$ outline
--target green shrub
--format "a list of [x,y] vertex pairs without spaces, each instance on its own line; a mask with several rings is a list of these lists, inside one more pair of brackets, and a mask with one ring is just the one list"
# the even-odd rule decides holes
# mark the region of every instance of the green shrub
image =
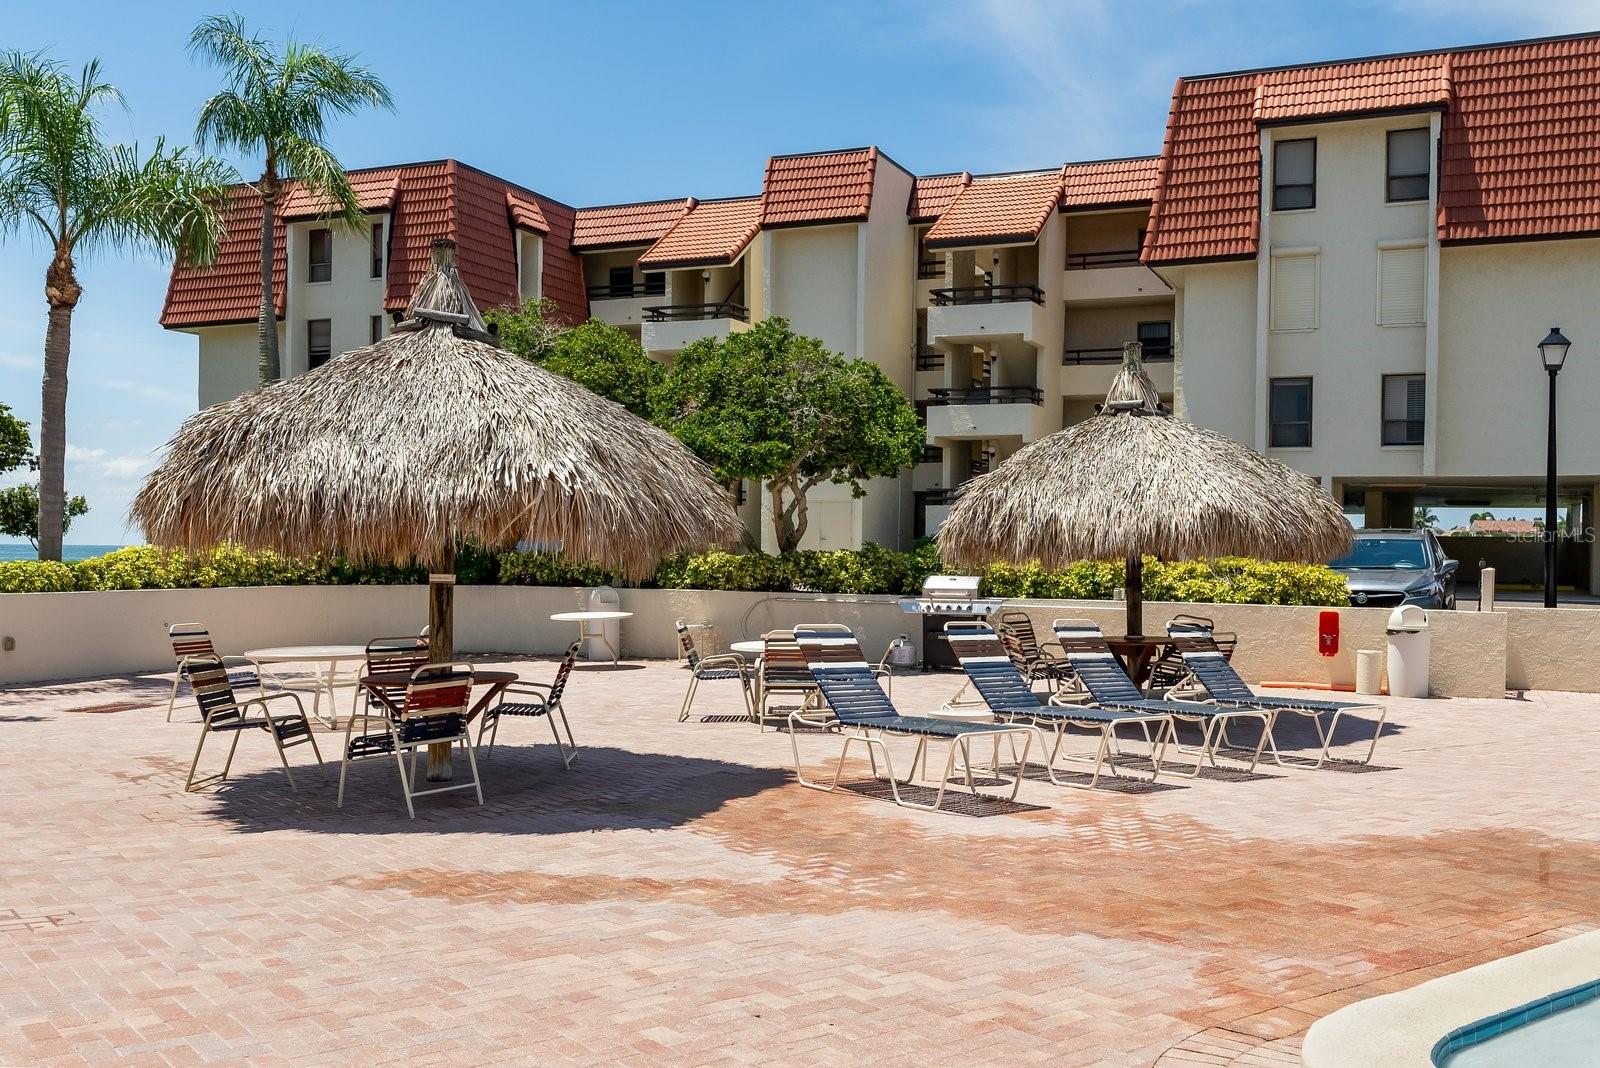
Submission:
[[[426,580],[424,567],[356,566],[338,558],[289,559],[268,551],[250,552],[235,546],[225,546],[194,555],[146,547],[128,548],[77,563],[22,561],[0,563],[0,593],[330,584],[415,584]],[[907,554],[872,545],[859,550],[798,551],[778,556],[717,551],[676,557],[663,562],[647,586],[730,591],[908,595],[918,593],[926,577],[944,570],[935,544],[924,538]],[[1345,578],[1327,567],[1227,557],[1209,561],[1164,562],[1145,558],[1143,596],[1152,601],[1310,605],[1347,605]],[[1121,563],[1081,562],[1053,572],[1036,565],[992,565],[980,575],[983,594],[1008,599],[1101,600],[1114,598],[1123,585],[1124,567]],[[457,575],[464,584],[571,586],[622,585],[618,577],[599,567],[576,564],[550,552],[489,552],[465,545],[457,557]]]

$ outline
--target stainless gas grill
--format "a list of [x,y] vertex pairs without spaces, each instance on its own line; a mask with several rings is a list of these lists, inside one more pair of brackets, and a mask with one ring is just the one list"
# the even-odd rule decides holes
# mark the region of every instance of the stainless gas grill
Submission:
[[969,620],[985,618],[1004,604],[1001,599],[979,597],[980,579],[976,576],[932,575],[925,580],[920,598],[902,598],[899,603],[902,611],[923,616],[922,635],[923,665],[928,670],[959,670],[959,664],[943,634],[944,624],[950,620]]

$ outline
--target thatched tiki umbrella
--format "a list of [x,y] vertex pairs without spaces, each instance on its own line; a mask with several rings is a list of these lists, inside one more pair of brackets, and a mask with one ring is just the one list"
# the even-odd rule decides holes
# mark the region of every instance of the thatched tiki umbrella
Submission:
[[1130,342],[1101,412],[1085,421],[1026,446],[998,468],[967,483],[939,532],[938,545],[946,562],[975,567],[998,561],[1058,568],[1080,560],[1126,560],[1127,634],[1142,635],[1142,553],[1173,560],[1239,555],[1281,560],[1323,562],[1348,550],[1353,530],[1334,501],[1311,479],[1224,436],[1173,417],[1161,406],[1157,391],[1142,368],[1139,344]]
[[432,268],[415,289],[407,317],[389,337],[331,360],[322,367],[211,407],[186,420],[131,504],[131,516],[154,544],[197,550],[228,541],[298,556],[330,551],[365,562],[421,562],[430,569],[430,654],[438,662],[453,657],[452,595],[455,548],[465,538],[491,548],[526,540],[557,546],[568,556],[642,579],[667,555],[735,541],[741,526],[728,496],[708,468],[675,438],[578,385],[502,350],[488,331],[456,269],[454,241],[435,241]]

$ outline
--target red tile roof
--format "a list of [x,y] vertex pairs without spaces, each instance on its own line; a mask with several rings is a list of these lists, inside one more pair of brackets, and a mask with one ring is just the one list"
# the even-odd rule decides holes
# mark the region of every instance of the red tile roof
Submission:
[[1259,123],[1297,121],[1383,111],[1443,107],[1450,97],[1450,58],[1448,53],[1330,64],[1326,66],[1269,71],[1258,76],[1252,118]]
[[930,249],[1001,243],[1030,242],[1036,239],[1045,223],[1059,204],[1064,172],[1056,170],[973,178],[959,193],[925,236],[924,245]]
[[764,228],[821,223],[863,221],[867,216],[870,205],[879,150],[873,147],[811,154],[771,157],[767,165],[761,200],[760,225]]
[[696,200],[693,197],[577,209],[572,247],[579,251],[595,251],[652,244],[695,206]]
[[718,266],[733,263],[761,229],[762,197],[701,201],[677,222],[639,258],[638,267],[655,270],[701,266]]
[[[260,255],[261,200],[249,186],[239,186],[229,190],[223,212],[228,225],[214,265],[203,269],[175,266],[172,272],[160,321],[166,327],[253,321],[258,315],[261,298]],[[280,216],[275,225],[274,291],[277,317],[283,316],[286,269],[284,225]]]
[[1064,182],[1061,200],[1062,208],[1068,211],[1144,205],[1153,200],[1160,159],[1156,156],[1066,164],[1063,172]]
[[907,209],[908,220],[914,223],[930,222],[936,219],[972,179],[971,173],[963,171],[958,173],[919,177],[915,178]]
[[[449,236],[459,242],[459,268],[475,300],[484,308],[518,300],[515,229],[531,229],[544,235],[542,288],[546,296],[557,302],[563,319],[581,320],[588,315],[580,261],[570,248],[574,212],[571,208],[452,159],[355,172],[350,176],[365,204],[383,203],[391,213],[384,309],[402,310],[430,262],[432,239]],[[189,327],[249,322],[256,318],[260,301],[259,260],[260,200],[248,186],[231,189],[225,215],[228,231],[216,263],[206,268],[174,266],[160,323],[168,327]],[[284,232],[281,214],[276,231],[275,290],[278,317],[283,317],[285,284]],[[294,186],[283,203],[308,212],[315,206]]]
[[1441,242],[1531,239],[1600,233],[1600,36],[1594,34],[1177,81],[1143,258],[1152,264],[1253,257],[1257,252],[1260,175],[1258,123],[1305,121],[1383,112],[1443,109],[1437,228]]
[[[362,213],[388,212],[391,208],[398,193],[400,174],[400,168],[389,167],[349,173],[349,181]],[[280,216],[286,220],[304,220],[332,214],[336,209],[331,201],[322,197],[314,197],[302,186],[293,183],[280,203]]]

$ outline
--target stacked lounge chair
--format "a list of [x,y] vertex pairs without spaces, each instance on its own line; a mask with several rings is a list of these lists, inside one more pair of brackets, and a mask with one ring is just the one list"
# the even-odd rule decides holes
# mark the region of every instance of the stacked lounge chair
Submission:
[[[1119,725],[1138,726],[1146,744],[1152,766],[1148,781],[1158,778],[1167,741],[1174,736],[1174,723],[1170,712],[1100,708],[1052,698],[1048,703],[1033,691],[995,630],[983,621],[952,621],[945,623],[945,634],[969,681],[993,713],[1009,722],[1027,722],[1038,728],[1054,728],[1055,736],[1044,765],[1056,785],[1093,789],[1106,767],[1113,777],[1121,777],[1114,759],[1108,764],[1107,754],[1119,755],[1116,730]],[[1100,738],[1088,784],[1058,780],[1055,768],[1069,726],[1098,731]],[[1157,729],[1153,738],[1150,729],[1153,725]]]
[[[804,787],[826,791],[836,790],[845,758],[855,742],[865,745],[876,777],[877,754],[881,754],[895,804],[925,810],[940,810],[955,768],[956,750],[962,751],[967,790],[978,796],[971,772],[970,742],[975,738],[998,740],[1023,736],[1019,768],[1007,800],[1014,800],[1021,785],[1020,769],[1025,767],[1034,731],[1030,726],[999,723],[975,723],[928,717],[904,716],[895,708],[866,661],[854,636],[831,628],[796,627],[795,637],[824,702],[829,706],[845,739],[831,784],[813,783],[804,778],[795,727],[811,724],[797,711],[789,715],[797,778]],[[885,736],[915,737],[918,743],[910,765],[914,772],[919,758],[925,759],[929,741],[946,741],[950,749],[933,803],[927,804],[906,800],[899,790],[913,779],[896,780]]]
[[1098,626],[1090,620],[1056,619],[1051,626],[1067,657],[1095,704],[1103,708],[1167,713],[1172,719],[1196,725],[1201,730],[1201,745],[1195,750],[1178,749],[1196,754],[1195,766],[1189,777],[1197,776],[1207,761],[1219,768],[1216,751],[1224,745],[1227,725],[1239,720],[1252,720],[1260,725],[1260,737],[1248,765],[1248,771],[1254,772],[1264,748],[1273,746],[1272,731],[1277,710],[1254,706],[1227,706],[1194,702],[1149,699],[1130,678],[1111,650]]
[[[1262,708],[1293,713],[1311,719],[1322,745],[1312,767],[1319,767],[1330,761],[1364,765],[1370,763],[1385,722],[1386,708],[1381,704],[1369,702],[1339,702],[1291,696],[1265,696],[1255,693],[1233,667],[1215,640],[1211,628],[1193,620],[1173,620],[1166,629],[1192,678],[1208,694],[1211,701],[1221,706]],[[1341,715],[1357,710],[1375,711],[1378,715],[1372,739],[1364,758],[1359,760],[1329,756]],[[1274,746],[1273,754],[1280,766],[1284,762]],[[1328,727],[1323,726],[1323,717],[1331,717]]]

